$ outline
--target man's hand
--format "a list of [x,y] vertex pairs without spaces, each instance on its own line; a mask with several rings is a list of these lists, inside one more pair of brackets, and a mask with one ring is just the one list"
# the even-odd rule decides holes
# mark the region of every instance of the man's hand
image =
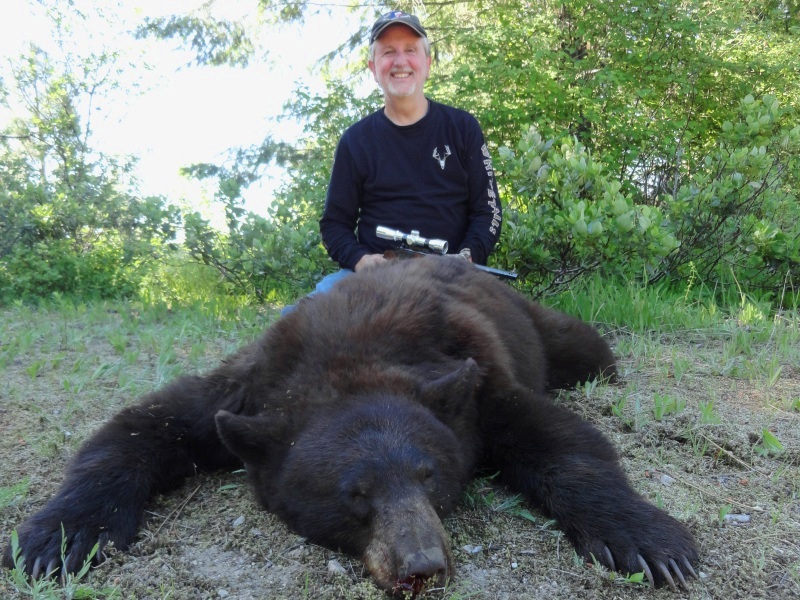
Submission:
[[368,268],[385,263],[386,260],[382,254],[366,254],[359,260],[355,266],[354,271],[358,272],[363,269]]

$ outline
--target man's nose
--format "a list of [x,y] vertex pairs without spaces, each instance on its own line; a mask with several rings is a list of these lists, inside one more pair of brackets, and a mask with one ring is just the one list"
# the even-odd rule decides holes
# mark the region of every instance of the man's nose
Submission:
[[393,65],[394,67],[401,66],[407,66],[408,62],[407,56],[402,52],[397,52],[394,58]]

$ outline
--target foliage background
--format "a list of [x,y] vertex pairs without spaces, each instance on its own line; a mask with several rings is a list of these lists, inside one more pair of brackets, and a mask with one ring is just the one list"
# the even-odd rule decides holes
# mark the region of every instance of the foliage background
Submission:
[[[705,1],[698,0],[537,2],[501,1],[354,3],[345,9],[358,16],[362,27],[342,33],[342,44],[316,65],[327,86],[321,94],[298,88],[283,117],[304,123],[304,133],[288,144],[266,134],[262,144],[233,150],[227,163],[187,165],[186,176],[217,182],[216,201],[225,213],[224,227],[166,197],[143,197],[130,177],[131,163],[94,147],[91,106],[102,105],[105,91],[119,85],[123,65],[115,51],[57,58],[36,47],[13,60],[13,79],[0,83],[0,98],[18,114],[0,140],[0,299],[33,298],[62,293],[97,296],[132,296],[163,279],[158,270],[193,260],[216,273],[219,290],[282,303],[306,291],[333,267],[321,246],[317,228],[335,144],[346,126],[380,106],[380,96],[365,74],[367,30],[377,14],[398,7],[421,15],[430,34],[435,62],[427,92],[433,98],[472,111],[481,122],[493,153],[505,204],[504,232],[493,265],[520,273],[522,287],[536,295],[554,294],[593,272],[643,282],[698,280],[712,288],[733,285],[771,294],[794,289],[800,267],[800,214],[794,194],[798,184],[800,72],[795,64],[800,44],[800,9],[797,2]],[[313,11],[343,11],[341,5],[253,0],[257,10],[241,21],[221,18],[218,3],[207,3],[188,13],[140,20],[135,36],[171,40],[194,52],[195,64],[244,66],[263,59],[255,31],[300,22]],[[264,216],[244,210],[243,193],[277,163],[289,174]],[[49,5],[54,34],[68,39],[74,30],[64,25],[77,18],[70,6]]]

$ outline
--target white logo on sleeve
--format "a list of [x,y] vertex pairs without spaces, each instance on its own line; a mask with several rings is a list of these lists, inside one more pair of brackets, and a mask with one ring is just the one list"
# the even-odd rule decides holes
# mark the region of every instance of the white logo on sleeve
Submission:
[[444,145],[444,156],[439,155],[438,147],[434,148],[432,156],[438,161],[440,166],[443,171],[445,167],[446,158],[451,155],[451,151],[448,145]]

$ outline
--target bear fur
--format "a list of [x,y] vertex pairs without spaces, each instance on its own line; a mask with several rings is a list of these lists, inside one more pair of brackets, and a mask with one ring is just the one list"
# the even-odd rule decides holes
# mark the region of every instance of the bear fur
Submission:
[[[636,494],[621,471],[614,448],[595,427],[547,399],[546,390],[615,374],[615,359],[607,344],[592,327],[571,317],[536,305],[494,278],[453,257],[428,257],[375,268],[340,281],[329,293],[308,298],[209,375],[182,377],[114,416],[77,452],[55,497],[17,528],[27,572],[34,577],[78,569],[97,541],[124,549],[134,540],[147,500],[200,470],[245,466],[259,502],[312,542],[362,557],[376,583],[387,590],[417,592],[429,583],[440,585],[453,576],[453,558],[440,520],[453,510],[477,468],[499,473],[498,480],[557,521],[580,556],[625,573],[644,571],[651,583],[684,584],[698,556],[693,539],[686,527]],[[67,545],[66,561],[60,562],[62,523]],[[11,550],[7,548],[2,562],[11,568]]]

